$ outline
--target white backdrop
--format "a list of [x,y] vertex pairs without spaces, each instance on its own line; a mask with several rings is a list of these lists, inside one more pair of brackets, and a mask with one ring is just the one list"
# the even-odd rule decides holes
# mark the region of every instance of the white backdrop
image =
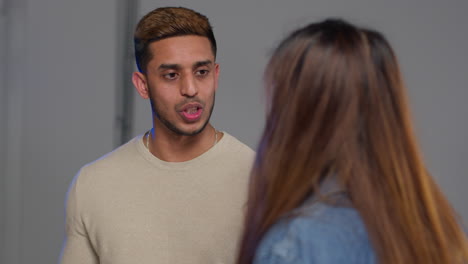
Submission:
[[[114,148],[117,83],[121,78],[117,63],[121,60],[117,45],[122,28],[121,20],[118,16],[117,0],[92,1],[34,0],[2,0],[0,7],[6,7],[0,14],[0,177],[0,247],[0,262],[5,264],[28,263],[56,263],[63,238],[64,200],[68,184],[80,167]],[[283,1],[248,0],[226,1],[207,0],[187,1],[160,1],[140,0],[139,17],[157,6],[187,6],[207,15],[212,22],[218,43],[218,61],[221,65],[220,80],[216,104],[212,120],[217,129],[227,131],[254,148],[263,127],[264,107],[261,86],[261,77],[269,52],[291,29],[331,16],[344,18],[364,26],[372,27],[384,32],[394,47],[399,57],[408,88],[417,131],[428,167],[466,223],[468,218],[467,192],[468,180],[465,166],[468,162],[468,144],[464,137],[468,134],[468,104],[464,103],[468,95],[468,72],[466,64],[468,60],[468,18],[465,14],[468,9],[468,2],[462,0],[438,1],[402,1],[349,0]],[[135,92],[135,123],[133,135],[144,133],[151,125],[149,103],[137,97]]]

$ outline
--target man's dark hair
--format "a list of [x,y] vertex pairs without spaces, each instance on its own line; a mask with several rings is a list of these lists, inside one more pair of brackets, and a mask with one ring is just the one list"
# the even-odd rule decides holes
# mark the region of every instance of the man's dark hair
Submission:
[[214,56],[216,56],[217,47],[212,28],[206,16],[187,8],[179,7],[166,7],[162,8],[158,8],[145,15],[139,22],[136,28],[134,36],[135,57],[137,66],[140,72],[146,73],[148,63],[152,57],[149,46],[152,42],[171,37],[179,36],[192,35],[207,37],[210,42]]

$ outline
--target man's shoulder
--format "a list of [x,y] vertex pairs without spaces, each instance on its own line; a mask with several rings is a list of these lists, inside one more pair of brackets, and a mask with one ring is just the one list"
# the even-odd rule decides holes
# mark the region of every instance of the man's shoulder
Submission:
[[223,132],[224,134],[222,143],[219,150],[219,154],[229,159],[233,159],[233,161],[252,163],[255,156],[255,152],[247,145],[235,137],[226,132]]
[[248,155],[255,155],[255,154],[254,150],[244,143],[235,137],[226,132],[223,132],[224,134],[223,138],[226,144],[225,143],[226,146],[225,151],[228,151],[234,153],[238,153]]
[[76,177],[80,177],[80,181],[87,181],[89,177],[96,177],[104,175],[115,175],[124,168],[129,166],[129,164],[134,164],[136,159],[141,159],[137,149],[137,141],[139,137],[135,137],[128,142],[118,147],[110,152],[91,162],[83,166],[78,173]]

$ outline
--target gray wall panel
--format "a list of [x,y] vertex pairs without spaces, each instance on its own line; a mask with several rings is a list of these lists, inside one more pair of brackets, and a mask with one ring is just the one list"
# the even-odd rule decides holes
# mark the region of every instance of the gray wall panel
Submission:
[[[121,78],[118,65],[121,61],[118,42],[122,31],[117,1],[4,0],[12,5],[9,23],[4,24],[5,16],[0,16],[0,79],[0,125],[0,156],[1,174],[0,201],[0,236],[5,250],[1,252],[0,263],[53,263],[57,261],[63,239],[65,194],[70,181],[80,167],[111,150],[115,142],[116,89]],[[468,161],[468,144],[464,136],[468,134],[468,105],[464,101],[468,94],[467,53],[464,48],[468,46],[468,18],[464,13],[468,8],[467,1],[377,1],[369,0],[265,1],[226,1],[202,0],[193,1],[141,0],[139,17],[157,6],[185,6],[193,8],[208,16],[213,24],[219,47],[217,59],[221,66],[219,87],[212,121],[216,128],[226,131],[255,148],[264,124],[264,103],[262,87],[262,73],[271,49],[292,29],[329,16],[343,17],[361,25],[373,27],[385,33],[395,49],[400,61],[407,85],[417,133],[428,166],[454,206],[467,222],[468,216],[467,193],[464,189],[468,186],[465,165]],[[151,125],[150,104],[135,93],[135,105],[133,135],[144,133]]]
[[5,227],[7,231],[5,238],[7,249],[2,263],[57,263],[64,235],[64,199],[69,183],[80,167],[113,149],[114,120],[115,108],[116,64],[117,18],[115,1],[61,1],[57,0],[15,1],[14,17],[9,27],[11,42],[8,52],[8,95],[7,138],[8,146],[6,182],[7,215]]
[[[465,14],[468,9],[468,2],[456,0],[444,1],[406,1],[402,0],[388,1],[358,0],[352,1],[336,0],[296,1],[264,0],[256,1],[241,0],[235,1],[176,1],[162,0],[158,2],[141,0],[140,17],[150,10],[159,6],[186,6],[207,15],[212,23],[218,43],[218,55],[217,59],[220,64],[220,84],[217,95],[215,108],[212,119],[215,126],[232,134],[254,148],[264,124],[264,103],[262,85],[262,73],[269,54],[281,38],[294,28],[329,17],[341,17],[363,26],[371,27],[383,32],[392,44],[399,58],[408,89],[415,127],[428,168],[434,176],[454,206],[468,224],[468,207],[466,202],[468,195],[465,191],[468,181],[465,165],[468,161],[468,142],[464,139],[468,132],[468,105],[464,102],[468,96],[468,68],[466,64],[468,57],[466,50],[468,46],[468,18]],[[138,99],[136,105],[135,134],[141,133],[151,125],[148,102]]]

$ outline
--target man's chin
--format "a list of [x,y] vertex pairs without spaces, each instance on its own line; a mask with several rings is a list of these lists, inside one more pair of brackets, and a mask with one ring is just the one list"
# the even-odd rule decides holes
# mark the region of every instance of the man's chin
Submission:
[[204,131],[208,123],[209,122],[205,122],[204,124],[200,126],[200,125],[194,128],[190,128],[184,129],[182,130],[184,135],[189,136],[194,136],[199,134]]
[[179,129],[178,134],[186,136],[195,136],[201,133],[204,129],[199,129],[195,130],[180,130]]
[[195,136],[201,133],[206,127],[208,123],[209,122],[206,122],[202,125],[198,124],[198,125],[193,124],[189,127],[186,127],[176,126],[172,124],[166,124],[166,127],[176,134],[184,136]]

